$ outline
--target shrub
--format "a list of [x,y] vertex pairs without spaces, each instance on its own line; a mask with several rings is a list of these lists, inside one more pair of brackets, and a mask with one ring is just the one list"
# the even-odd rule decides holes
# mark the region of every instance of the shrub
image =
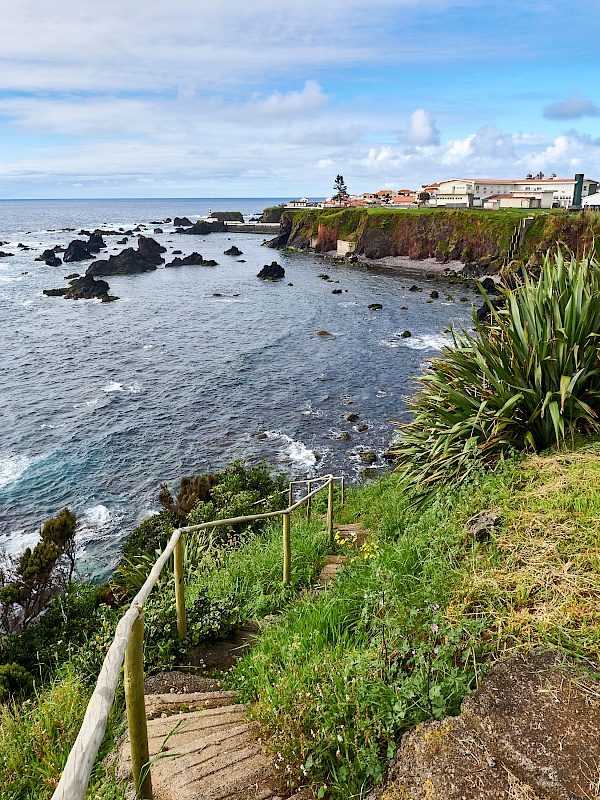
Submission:
[[33,549],[28,547],[18,558],[4,557],[4,563],[0,565],[0,633],[10,633],[22,631],[35,621],[48,603],[55,597],[63,593],[71,580],[75,563],[75,540],[76,518],[74,513],[65,507],[56,517],[45,522],[40,534],[40,540]]
[[463,479],[482,463],[492,463],[511,450],[542,450],[578,432],[589,434],[600,429],[598,414],[600,407],[600,362],[598,344],[600,333],[600,267],[596,255],[579,258],[569,254],[566,260],[560,252],[553,257],[546,254],[538,281],[525,273],[514,289],[502,288],[506,307],[497,311],[485,295],[493,317],[489,324],[475,322],[475,335],[454,333],[454,346],[444,348],[419,381],[422,387],[410,403],[415,415],[413,421],[402,427],[402,439],[394,448],[405,477],[424,497],[435,484],[452,479]]
[[14,696],[28,696],[33,690],[33,677],[31,673],[16,663],[0,665],[0,703],[5,702],[10,698]]

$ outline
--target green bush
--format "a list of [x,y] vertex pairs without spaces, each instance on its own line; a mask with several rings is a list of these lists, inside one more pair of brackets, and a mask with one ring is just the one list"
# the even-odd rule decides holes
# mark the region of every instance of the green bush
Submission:
[[600,361],[598,343],[600,332],[600,267],[596,254],[581,258],[570,255],[565,259],[560,252],[553,257],[546,255],[538,280],[525,274],[514,289],[502,288],[507,305],[499,311],[491,308],[492,318],[489,324],[475,322],[476,334],[455,333],[453,346],[445,348],[419,380],[422,387],[410,404],[416,417],[401,429],[402,439],[395,448],[400,470],[422,497],[436,484],[453,479],[462,480],[482,464],[493,463],[512,450],[541,450],[561,442],[578,432],[588,435],[600,429]]
[[17,663],[0,665],[0,703],[5,702],[9,699],[16,696],[21,697],[27,697],[33,690],[34,683],[32,674]]

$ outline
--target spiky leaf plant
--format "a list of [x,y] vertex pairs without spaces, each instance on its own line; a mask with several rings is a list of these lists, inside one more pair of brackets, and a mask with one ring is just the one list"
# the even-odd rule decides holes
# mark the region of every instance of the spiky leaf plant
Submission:
[[395,448],[401,471],[422,497],[440,482],[465,479],[477,465],[493,462],[511,450],[542,450],[577,432],[588,434],[600,431],[600,261],[597,247],[592,253],[582,258],[560,252],[545,256],[539,278],[524,274],[514,289],[502,288],[507,305],[496,311],[486,296],[491,313],[490,323],[475,323],[475,333],[454,333],[453,346],[447,346],[418,380],[422,386],[410,403],[415,417],[401,429],[401,440]]

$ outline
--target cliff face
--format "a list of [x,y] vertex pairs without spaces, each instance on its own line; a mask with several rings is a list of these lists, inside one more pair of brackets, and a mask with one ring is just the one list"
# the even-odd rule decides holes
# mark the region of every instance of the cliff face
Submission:
[[[491,212],[464,210],[423,209],[410,211],[347,209],[336,211],[313,209],[283,213],[280,234],[269,245],[277,248],[290,247],[300,249],[314,248],[317,252],[328,252],[334,250],[338,239],[357,242],[356,252],[371,259],[400,255],[415,259],[434,258],[443,263],[452,260],[475,262],[501,260],[507,252],[512,234],[525,212]],[[590,247],[595,237],[600,239],[600,215],[590,211],[577,214],[538,214],[526,234],[518,257],[525,260],[537,251],[555,249],[559,241],[572,249],[581,251]]]

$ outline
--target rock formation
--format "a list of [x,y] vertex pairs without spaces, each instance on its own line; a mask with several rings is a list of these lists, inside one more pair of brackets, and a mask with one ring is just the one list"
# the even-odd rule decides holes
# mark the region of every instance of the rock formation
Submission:
[[205,260],[201,254],[195,252],[183,258],[176,257],[171,262],[166,264],[165,267],[194,266],[218,266],[217,262],[213,260]]
[[88,269],[85,275],[103,275],[136,274],[155,270],[164,260],[160,253],[166,252],[166,248],[150,237],[139,236],[137,250],[131,247],[127,248],[119,253],[111,256],[106,260],[95,261]]
[[283,267],[274,261],[269,265],[264,265],[260,272],[256,276],[262,280],[268,280],[275,281],[279,280],[285,276],[285,271]]
[[90,275],[86,275],[82,277],[75,278],[69,281],[69,286],[63,288],[51,290],[43,290],[43,294],[50,296],[62,296],[66,299],[99,299],[103,302],[109,302],[119,299],[109,294],[110,288],[108,282],[101,280],[96,280]]
[[243,254],[242,251],[237,248],[237,246],[233,245],[228,250],[224,251],[224,255],[235,256],[239,256]]

